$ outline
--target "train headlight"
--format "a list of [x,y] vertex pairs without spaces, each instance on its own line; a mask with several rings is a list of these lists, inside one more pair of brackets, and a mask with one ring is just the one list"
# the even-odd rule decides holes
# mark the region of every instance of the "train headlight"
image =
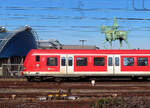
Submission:
[[26,67],[23,67],[23,70],[26,70]]

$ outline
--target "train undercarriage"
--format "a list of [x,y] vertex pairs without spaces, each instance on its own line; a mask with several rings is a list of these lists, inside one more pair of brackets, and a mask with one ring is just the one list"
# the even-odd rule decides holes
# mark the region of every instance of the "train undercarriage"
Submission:
[[93,80],[98,81],[112,81],[110,80],[114,81],[117,80],[115,81],[122,80],[131,80],[136,81],[140,80],[138,81],[145,80],[143,81],[148,80],[150,80],[150,75],[149,77],[147,76],[87,76],[71,77],[63,77],[47,76],[26,76],[27,80],[31,82],[36,81],[46,81],[59,82],[74,81],[89,81]]

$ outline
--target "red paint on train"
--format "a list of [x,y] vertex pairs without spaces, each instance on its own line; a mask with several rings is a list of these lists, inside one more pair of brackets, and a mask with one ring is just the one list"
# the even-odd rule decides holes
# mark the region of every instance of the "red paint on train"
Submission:
[[[144,55],[139,56],[135,56],[131,55],[133,56],[121,56],[121,69],[122,73],[124,71],[138,71],[136,72],[145,71],[150,71],[150,55],[148,56],[142,56]],[[123,59],[124,57],[133,58],[134,60],[134,62],[132,66],[124,66],[123,63]],[[142,58],[148,58],[148,60],[146,61],[148,61],[147,65],[142,66],[138,66],[137,60],[139,57]]]
[[[107,56],[97,56],[98,55],[94,56],[89,56],[85,55],[79,56],[80,55],[75,55],[74,58],[74,64],[77,64],[76,60],[77,61],[76,59],[82,57],[87,57],[87,65],[85,66],[80,66],[74,65],[74,71],[77,72],[82,72],[80,71],[85,72],[83,71],[88,72],[100,71],[98,72],[103,71],[107,71]],[[103,66],[95,66],[94,63],[93,59],[95,58],[99,58],[97,57],[102,58],[103,57],[105,60],[105,62]]]
[[[39,77],[42,73],[46,72],[45,77],[48,73],[51,76],[59,75],[65,75],[64,76],[69,74],[73,76],[76,75],[81,75],[79,76],[86,75],[96,75],[100,76],[104,74],[109,75],[107,74],[114,75],[128,75],[124,73],[128,73],[130,76],[134,75],[138,75],[138,73],[140,73],[139,75],[149,75],[150,77],[150,50],[60,50],[48,49],[50,50],[44,49],[38,49],[34,50],[31,50],[27,56],[24,63],[24,67],[23,74],[25,76],[29,76],[33,73],[35,77],[36,75],[34,72],[38,73]],[[61,60],[64,56],[65,60]],[[73,58],[69,61],[69,57]],[[69,63],[70,61],[70,67],[68,63]]]

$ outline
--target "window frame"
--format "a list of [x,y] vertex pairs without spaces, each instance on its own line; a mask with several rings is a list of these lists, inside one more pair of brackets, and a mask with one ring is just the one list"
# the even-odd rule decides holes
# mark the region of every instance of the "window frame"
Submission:
[[35,61],[38,62],[40,62],[40,55],[36,55],[35,57]]
[[[135,58],[134,57],[123,57],[122,61],[123,59],[123,66],[135,66]],[[132,58],[133,60],[133,61],[132,65],[125,65],[124,63],[124,59],[126,58]]]
[[[105,66],[105,57],[93,57],[93,66]],[[101,65],[96,64],[97,62],[101,62],[101,60],[96,62],[96,61],[94,60],[98,58],[102,58],[103,60],[103,64]]]
[[[148,57],[137,57],[137,66],[148,66]],[[138,64],[139,60],[138,59],[141,58],[146,58],[147,60],[147,64],[145,65],[140,65]]]
[[[61,57],[61,66],[66,66],[66,57]],[[63,64],[63,62],[64,62],[64,63]]]
[[[46,66],[54,66],[58,66],[58,57],[47,57],[46,62]],[[49,61],[47,60],[51,58],[55,58],[56,62],[55,60],[55,65],[51,64],[53,65],[50,65],[50,63],[48,64]]]
[[73,57],[69,57],[68,60],[68,66],[73,66]]
[[108,57],[108,66],[113,66],[113,57]]
[[119,57],[115,57],[115,66],[120,66],[120,58]]
[[[76,66],[83,66],[81,67],[85,66],[88,66],[88,57],[76,57],[76,62]],[[85,65],[79,65],[79,61],[77,59],[82,59],[80,58],[84,58],[86,63]]]

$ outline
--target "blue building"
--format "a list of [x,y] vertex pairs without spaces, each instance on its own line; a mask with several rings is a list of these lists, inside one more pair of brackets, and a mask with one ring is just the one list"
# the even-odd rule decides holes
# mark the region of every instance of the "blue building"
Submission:
[[26,56],[27,53],[32,49],[36,49],[37,47],[37,38],[34,32],[31,27],[27,26],[25,26],[22,28],[11,32],[7,31],[6,30],[4,27],[0,27],[0,58],[8,58],[14,56]]
[[14,31],[8,31],[4,28],[6,27],[0,27],[0,76],[12,76],[16,75],[18,76],[22,75],[20,74],[22,69],[24,59],[28,52],[32,49],[37,49],[38,45],[37,43],[38,43],[36,34],[32,29],[32,28],[28,26],[25,26],[21,28]]

